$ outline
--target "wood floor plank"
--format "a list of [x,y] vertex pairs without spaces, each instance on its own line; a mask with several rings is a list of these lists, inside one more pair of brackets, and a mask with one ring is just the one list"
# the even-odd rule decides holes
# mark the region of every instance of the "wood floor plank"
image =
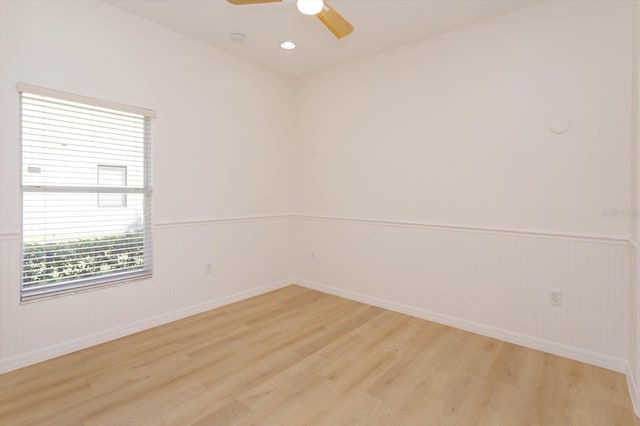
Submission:
[[219,425],[236,426],[249,425],[251,421],[251,412],[245,405],[238,401],[236,400],[209,414],[192,425],[195,426],[204,426]]
[[541,425],[605,425],[640,426],[633,412],[624,375],[608,370],[296,286],[288,287],[115,340],[0,376],[0,425],[104,426],[113,425],[239,426],[244,425]]

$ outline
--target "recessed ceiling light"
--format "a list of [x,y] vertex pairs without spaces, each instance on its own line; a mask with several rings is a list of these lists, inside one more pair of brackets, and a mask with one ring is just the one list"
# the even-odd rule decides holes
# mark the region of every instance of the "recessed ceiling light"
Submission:
[[304,14],[311,15],[315,15],[322,11],[324,6],[323,0],[297,0],[296,4],[299,11]]
[[296,48],[296,44],[294,42],[290,41],[283,41],[280,43],[280,47],[285,50],[292,50]]

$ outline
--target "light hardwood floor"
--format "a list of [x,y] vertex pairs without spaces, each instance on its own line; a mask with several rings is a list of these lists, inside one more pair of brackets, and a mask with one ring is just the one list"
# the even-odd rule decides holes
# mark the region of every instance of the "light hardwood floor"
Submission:
[[640,425],[632,410],[624,375],[607,370],[295,286],[289,287],[97,346],[0,376],[0,424],[5,425],[297,425],[581,425]]

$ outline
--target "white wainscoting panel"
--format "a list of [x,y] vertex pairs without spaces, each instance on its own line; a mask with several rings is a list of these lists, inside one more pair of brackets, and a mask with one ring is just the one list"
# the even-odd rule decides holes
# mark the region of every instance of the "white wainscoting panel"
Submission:
[[629,252],[630,266],[629,297],[629,347],[627,377],[631,398],[636,412],[640,417],[640,388],[637,387],[640,382],[640,291],[638,277],[639,269],[638,244],[633,238],[629,242],[630,254]]
[[637,381],[636,381],[630,364],[628,364],[626,373],[628,386],[629,388],[630,396],[633,406],[635,412],[638,417],[640,417],[640,388]]
[[[294,222],[299,256],[297,275],[303,285],[487,335],[624,372],[628,353],[628,295],[629,245],[624,240],[463,228],[442,227],[426,224],[325,217],[307,217],[298,215]],[[561,289],[563,296],[562,306],[550,306],[549,289]]]
[[[138,281],[26,303],[19,304],[20,274],[20,235],[12,233],[0,238],[0,369],[1,373],[64,354],[269,291],[290,284],[292,254],[287,243],[291,238],[290,218],[286,216],[246,217],[167,223],[154,227],[154,273],[151,279]],[[206,273],[206,262],[213,262],[212,274]]]

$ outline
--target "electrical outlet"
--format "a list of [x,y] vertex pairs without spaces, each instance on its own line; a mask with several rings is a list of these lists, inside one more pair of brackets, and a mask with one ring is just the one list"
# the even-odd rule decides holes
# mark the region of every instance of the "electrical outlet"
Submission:
[[205,264],[205,274],[208,275],[212,274],[213,272],[213,263],[210,261]]
[[562,291],[558,289],[550,289],[549,292],[549,304],[555,306],[561,306],[562,304]]

